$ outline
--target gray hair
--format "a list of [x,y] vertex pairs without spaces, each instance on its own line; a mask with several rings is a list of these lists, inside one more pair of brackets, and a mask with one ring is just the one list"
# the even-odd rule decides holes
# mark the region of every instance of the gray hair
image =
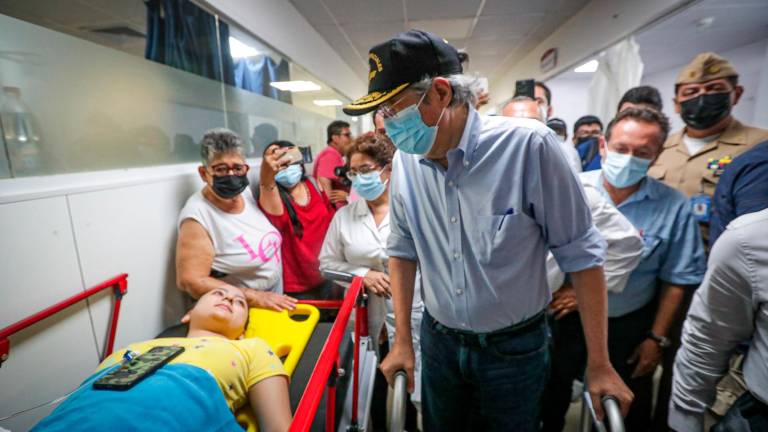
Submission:
[[202,162],[207,167],[216,157],[224,154],[235,153],[245,158],[245,150],[243,140],[234,132],[225,128],[215,128],[205,132],[200,143]]
[[[474,106],[478,96],[482,90],[482,86],[478,77],[461,74],[457,74],[444,77],[449,81],[453,91],[453,97],[448,107],[454,107],[469,104]],[[429,89],[433,81],[434,77],[424,77],[419,81],[409,86],[408,89],[414,92],[423,93]]]

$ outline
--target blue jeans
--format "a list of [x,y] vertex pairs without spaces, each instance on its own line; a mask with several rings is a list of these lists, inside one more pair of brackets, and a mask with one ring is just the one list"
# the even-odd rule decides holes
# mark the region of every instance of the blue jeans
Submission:
[[547,347],[548,329],[545,320],[541,320],[523,332],[495,337],[486,341],[468,341],[449,332],[425,311],[421,331],[422,361],[422,399],[424,432],[469,431],[537,431],[539,426],[539,408],[541,396],[547,381],[549,366],[549,355]]

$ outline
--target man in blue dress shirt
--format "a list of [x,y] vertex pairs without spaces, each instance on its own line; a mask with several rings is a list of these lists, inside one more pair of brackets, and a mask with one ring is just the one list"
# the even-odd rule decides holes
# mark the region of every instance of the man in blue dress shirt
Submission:
[[423,359],[423,418],[425,431],[503,430],[530,431],[538,430],[538,408],[548,371],[547,329],[543,313],[551,298],[545,271],[546,251],[551,250],[563,271],[570,272],[580,302],[588,351],[588,386],[599,412],[601,395],[615,395],[626,413],[633,397],[609,362],[606,341],[606,290],[602,267],[606,245],[593,223],[581,186],[565,160],[554,133],[537,120],[481,116],[473,107],[475,79],[464,75],[455,48],[433,34],[413,29],[370,49],[369,94],[344,107],[347,114],[362,115],[376,108],[384,119],[385,130],[399,150],[392,165],[391,192],[390,276],[396,320],[396,343],[380,367],[390,382],[396,370],[406,370],[412,389],[414,356],[410,332],[410,313],[416,270],[419,266],[426,310],[421,332]]
[[[657,111],[645,108],[632,108],[619,113],[607,127],[605,138],[600,141],[602,160],[601,170],[580,174],[585,183],[596,186],[640,232],[644,242],[644,249],[641,262],[631,274],[624,290],[620,293],[608,292],[609,337],[608,342],[611,362],[635,395],[635,400],[625,421],[628,431],[650,431],[652,405],[653,374],[665,351],[674,349],[670,331],[673,323],[683,311],[685,289],[694,289],[702,280],[705,273],[705,255],[698,224],[692,212],[690,201],[680,192],[648,176],[646,171],[660,153],[669,129],[668,119]],[[659,400],[656,407],[666,405],[668,400]]]

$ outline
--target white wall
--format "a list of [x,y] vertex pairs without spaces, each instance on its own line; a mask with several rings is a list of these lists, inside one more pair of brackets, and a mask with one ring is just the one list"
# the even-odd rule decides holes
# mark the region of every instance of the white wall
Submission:
[[[730,61],[739,73],[739,82],[745,89],[742,99],[733,109],[733,115],[743,123],[768,128],[768,116],[765,110],[765,106],[768,102],[768,98],[765,94],[768,83],[768,76],[765,72],[765,68],[768,63],[768,39],[718,53]],[[681,58],[680,64],[672,68],[643,77],[642,84],[656,87],[661,93],[665,112],[671,121],[672,130],[680,130],[684,125],[678,114],[674,113],[674,106],[672,100],[674,96],[674,82],[681,68],[690,61],[692,58]],[[760,104],[755,104],[761,95],[763,99]],[[760,106],[764,107],[760,110],[755,108]]]
[[367,92],[367,85],[349,66],[288,0],[201,0],[210,6],[271,45],[291,59],[350,99],[354,99]]
[[[574,66],[577,62],[610,46],[656,19],[685,4],[691,0],[593,0],[511,68],[491,83],[491,90],[494,100],[500,105],[514,94],[514,84],[517,79],[536,78],[542,80],[552,77]],[[541,73],[539,66],[541,54],[552,47],[558,48],[558,67],[546,73]]]
[[563,119],[566,123],[568,127],[568,138],[572,137],[573,125],[577,119],[587,113],[588,86],[591,78],[591,73],[589,78],[577,79],[554,79],[546,83],[550,88],[552,95],[553,117],[557,117]]
[[766,43],[766,51],[764,55],[762,66],[760,68],[760,75],[758,87],[756,88],[755,95],[755,109],[753,119],[754,124],[768,129],[768,43]]

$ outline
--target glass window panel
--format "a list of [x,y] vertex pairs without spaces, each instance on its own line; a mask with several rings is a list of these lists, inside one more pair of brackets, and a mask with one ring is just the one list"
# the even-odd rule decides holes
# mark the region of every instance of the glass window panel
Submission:
[[[3,120],[6,147],[10,155],[13,176],[23,176],[155,165],[198,159],[190,143],[198,142],[204,130],[225,124],[221,83],[9,17],[0,14],[0,52],[13,54],[0,56],[0,84],[4,89],[4,112],[16,113],[11,123],[28,125],[27,137],[37,136],[24,142],[18,131],[9,138],[4,113]],[[8,109],[9,90],[18,97],[12,104],[16,109]]]
[[[335,119],[350,121],[353,134],[360,134],[360,124],[342,113],[340,106],[320,105],[317,101],[334,100],[345,103],[349,100],[256,37],[185,0],[93,0],[83,2],[52,2],[41,0],[0,3],[0,124],[3,128],[0,156],[0,178],[158,165],[199,160],[199,140],[207,129],[226,126],[241,134],[248,145],[248,157],[260,157],[266,144],[281,138],[312,147],[316,155],[325,145],[325,126]],[[301,94],[278,90],[269,83],[294,80],[313,81],[322,89]],[[169,23],[176,30],[166,32]]]

